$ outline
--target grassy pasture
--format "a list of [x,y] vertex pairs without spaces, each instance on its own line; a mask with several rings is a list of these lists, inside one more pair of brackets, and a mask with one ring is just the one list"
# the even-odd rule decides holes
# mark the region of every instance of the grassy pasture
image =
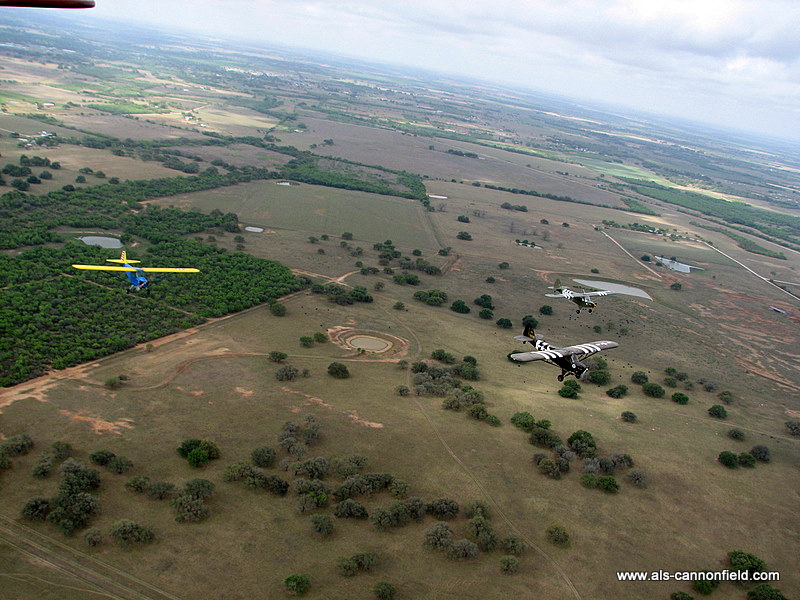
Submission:
[[[98,551],[101,559],[185,598],[227,592],[235,597],[270,597],[280,588],[283,577],[293,572],[310,572],[316,594],[362,596],[378,580],[389,580],[411,597],[497,597],[534,592],[543,597],[571,597],[552,563],[531,549],[522,557],[520,573],[510,578],[499,573],[497,552],[460,564],[421,548],[422,537],[434,519],[385,533],[375,531],[369,523],[336,521],[332,539],[314,540],[306,516],[297,514],[292,499],[256,494],[220,480],[223,465],[245,458],[256,445],[272,444],[281,424],[311,412],[324,424],[324,439],[309,455],[367,454],[371,470],[391,472],[412,484],[412,493],[430,499],[447,495],[463,502],[479,498],[502,510],[510,522],[558,563],[584,597],[635,598],[677,590],[674,584],[617,583],[616,570],[719,568],[726,549],[745,547],[782,572],[784,593],[797,587],[790,557],[779,549],[791,546],[792,503],[780,500],[799,456],[797,443],[749,432],[743,445],[723,436],[729,426],[751,426],[754,420],[737,403],[726,423],[705,416],[707,393],[697,392],[688,406],[647,398],[631,384],[631,395],[616,401],[588,383],[578,401],[559,398],[553,370],[543,365],[512,365],[503,357],[514,345],[509,334],[473,317],[418,305],[405,312],[391,311],[392,286],[374,304],[342,308],[302,294],[287,302],[290,314],[280,320],[261,308],[210,325],[198,333],[163,342],[150,354],[137,349],[111,357],[80,376],[62,381],[45,393],[44,403],[23,399],[3,408],[6,435],[26,430],[41,444],[64,438],[80,449],[79,459],[102,447],[130,457],[137,466],[125,477],[103,473],[102,515],[92,524],[106,530],[114,519],[128,517],[154,526],[160,541],[151,547],[122,552],[107,544]],[[498,429],[440,408],[440,398],[398,398],[392,390],[409,375],[392,364],[355,358],[329,343],[301,349],[297,337],[347,323],[354,327],[375,328],[412,340],[410,359],[427,355],[434,347],[476,356],[485,379],[476,383],[505,424]],[[624,483],[618,497],[580,487],[577,471],[556,482],[537,473],[529,461],[535,450],[507,419],[519,409],[553,421],[553,429],[564,437],[578,428],[594,432],[602,453],[627,452],[649,474],[652,484],[642,491]],[[209,521],[195,525],[176,525],[166,504],[135,496],[121,486],[134,473],[179,483],[193,477],[205,477],[218,484]],[[6,498],[2,513],[11,517],[26,498],[54,488],[53,477],[41,483],[28,477],[37,450],[3,475]],[[772,464],[729,472],[714,461],[720,450],[766,442],[774,452]],[[215,440],[224,452],[221,460],[201,470],[190,469],[173,451],[179,440],[193,436]],[[333,566],[335,557],[372,549],[387,559],[373,574],[342,579]],[[312,371],[311,377],[284,385],[273,379],[275,366],[262,356],[275,348],[289,353],[289,363]],[[643,366],[624,346],[608,354],[616,384]],[[566,526],[573,540],[569,550],[554,548],[545,541],[544,529],[555,521]],[[198,560],[206,554],[242,555],[235,582],[228,582],[224,564]],[[332,359],[346,360],[352,379],[334,382],[323,371]],[[114,393],[97,386],[108,375],[128,373],[130,382]],[[369,509],[390,504],[385,491],[364,501]],[[622,410],[634,410],[642,422],[628,425],[617,418]],[[502,537],[512,528],[497,512],[491,522]],[[466,532],[463,516],[451,523],[459,538]],[[105,433],[91,430],[91,417],[108,424]],[[733,585],[718,589],[720,597],[738,597]],[[382,428],[366,427],[353,420],[353,416]],[[203,356],[176,374],[175,367]],[[255,352],[258,356],[220,356]],[[67,542],[81,549],[80,539]]]
[[301,239],[307,243],[308,236],[326,233],[337,238],[347,230],[354,234],[352,245],[371,249],[373,243],[390,239],[397,245],[409,248],[434,246],[428,232],[420,220],[422,206],[418,201],[386,197],[360,192],[303,184],[295,186],[281,186],[272,181],[249,183],[210,191],[172,197],[159,202],[168,205],[191,207],[207,212],[214,208],[237,213],[244,224],[268,228],[291,230],[302,234]]
[[[122,139],[130,138],[136,140],[156,140],[183,137],[197,139],[202,139],[201,134],[192,131],[163,126],[148,121],[148,117],[140,117],[130,118],[119,115],[113,115],[98,113],[79,115],[75,108],[58,115],[59,119],[68,125],[99,134],[112,136]],[[82,136],[80,132],[71,132],[73,136]]]

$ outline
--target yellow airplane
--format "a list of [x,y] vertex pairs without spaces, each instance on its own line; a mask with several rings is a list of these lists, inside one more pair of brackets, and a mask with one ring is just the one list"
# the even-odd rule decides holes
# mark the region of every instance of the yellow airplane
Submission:
[[195,268],[151,268],[133,267],[132,264],[140,263],[141,261],[127,259],[125,250],[123,250],[119,259],[105,259],[109,262],[121,264],[124,266],[90,265],[73,264],[71,266],[77,269],[106,271],[117,272],[124,272],[131,284],[127,292],[137,292],[146,290],[149,294],[151,281],[146,275],[146,273],[196,273],[201,272]]

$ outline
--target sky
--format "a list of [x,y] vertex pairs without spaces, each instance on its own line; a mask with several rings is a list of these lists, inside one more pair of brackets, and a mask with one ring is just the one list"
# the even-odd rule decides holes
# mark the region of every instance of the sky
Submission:
[[597,101],[626,108],[799,140],[800,133],[800,2],[791,0],[402,0],[98,0],[85,19],[105,18],[221,37],[313,50],[380,63],[418,67],[453,76],[467,76],[516,88],[555,94],[587,102]]

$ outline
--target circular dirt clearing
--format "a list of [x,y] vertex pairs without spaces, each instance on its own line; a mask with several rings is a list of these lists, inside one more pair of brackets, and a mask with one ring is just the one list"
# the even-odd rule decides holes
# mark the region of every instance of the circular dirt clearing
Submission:
[[382,352],[387,350],[393,345],[387,340],[371,336],[357,335],[348,338],[344,341],[347,345],[357,349],[362,349],[375,352]]

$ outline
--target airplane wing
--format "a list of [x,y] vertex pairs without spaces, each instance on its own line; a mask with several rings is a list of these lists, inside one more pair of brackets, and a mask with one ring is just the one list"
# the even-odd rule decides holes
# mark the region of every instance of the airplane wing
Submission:
[[549,361],[558,358],[562,358],[577,355],[582,359],[604,350],[618,347],[618,343],[611,341],[597,341],[584,344],[580,344],[564,348],[554,348],[549,350],[515,353],[509,355],[510,359],[516,362],[528,362],[542,360]]
[[572,293],[576,296],[587,298],[597,296],[604,296],[615,293],[617,292],[606,290],[601,291],[590,292],[576,293]]
[[151,273],[195,273],[200,272],[197,268],[142,268],[138,269],[133,267],[96,265],[84,265],[74,264],[71,266],[78,269],[87,270],[109,271],[120,272],[136,272],[141,271]]
[[562,353],[562,356],[570,356],[578,354],[582,358],[587,357],[603,350],[614,348],[619,346],[618,342],[608,341],[597,341],[593,342],[575,345],[564,348],[560,348],[550,352],[558,352]]
[[558,293],[560,294],[545,294],[546,297],[557,298],[567,298],[571,296],[568,296],[563,293]]
[[550,361],[553,357],[551,351],[533,351],[531,352],[525,352],[509,354],[509,359],[516,362],[528,362],[541,360]]

